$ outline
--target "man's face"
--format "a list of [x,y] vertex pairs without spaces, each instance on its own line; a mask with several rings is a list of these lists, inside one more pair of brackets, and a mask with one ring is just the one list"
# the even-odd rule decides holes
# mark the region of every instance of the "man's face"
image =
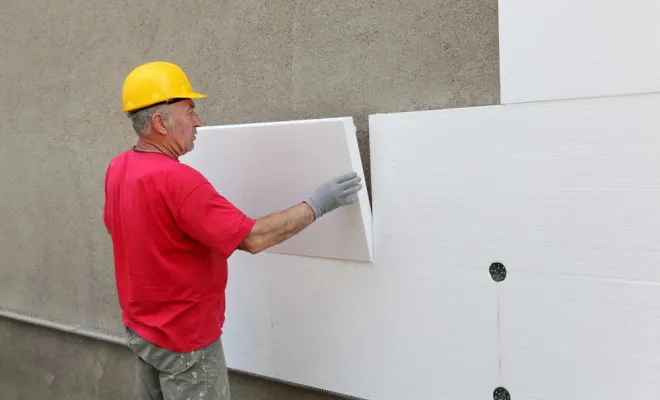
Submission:
[[201,120],[195,111],[195,106],[193,101],[188,99],[177,102],[171,105],[171,117],[173,124],[171,132],[171,142],[180,156],[193,150],[195,137],[197,132],[197,127],[202,126]]

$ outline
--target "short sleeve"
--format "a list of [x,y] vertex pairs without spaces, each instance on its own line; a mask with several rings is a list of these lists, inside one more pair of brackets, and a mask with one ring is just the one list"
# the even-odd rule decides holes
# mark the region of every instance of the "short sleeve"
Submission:
[[250,233],[256,221],[250,218],[214,189],[210,183],[206,182],[199,185],[188,194],[181,204],[179,211],[176,215],[177,221],[183,231],[191,237],[207,246],[216,250],[225,258],[229,258],[239,245]]

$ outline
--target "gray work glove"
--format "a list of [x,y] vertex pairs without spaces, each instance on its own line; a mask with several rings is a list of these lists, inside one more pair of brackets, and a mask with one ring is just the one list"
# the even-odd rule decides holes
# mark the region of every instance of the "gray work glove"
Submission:
[[355,171],[337,176],[328,181],[317,188],[306,202],[313,210],[316,219],[327,213],[336,209],[342,206],[351,204],[357,201],[358,195],[358,191],[362,189],[361,179]]

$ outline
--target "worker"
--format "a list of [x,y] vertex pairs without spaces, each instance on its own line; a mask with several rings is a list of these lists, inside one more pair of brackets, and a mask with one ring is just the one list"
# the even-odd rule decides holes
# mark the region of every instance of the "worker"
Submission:
[[[103,216],[113,247],[117,292],[127,344],[136,355],[138,394],[140,400],[230,399],[230,391],[221,337],[225,314],[225,290],[227,282],[227,259],[237,250],[256,254],[289,239],[327,213],[356,201],[362,182],[355,172],[348,171],[321,184],[305,199],[287,209],[257,218],[246,215],[218,192],[201,173],[179,161],[179,157],[193,150],[197,128],[203,125],[195,109],[195,100],[207,97],[193,90],[187,76],[179,66],[168,62],[152,62],[137,67],[126,76],[122,89],[123,110],[130,119],[137,135],[136,144],[113,158],[108,165],[105,178],[105,202]],[[240,179],[240,170],[232,172]],[[288,176],[281,179],[296,179]]]

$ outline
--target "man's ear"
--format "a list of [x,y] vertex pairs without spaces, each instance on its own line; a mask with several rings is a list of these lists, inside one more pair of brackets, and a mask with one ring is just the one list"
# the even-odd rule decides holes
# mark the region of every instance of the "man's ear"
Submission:
[[155,112],[157,113],[152,114],[152,118],[151,122],[154,129],[155,130],[162,135],[167,135],[168,133],[167,127],[165,119],[166,119],[161,113]]

